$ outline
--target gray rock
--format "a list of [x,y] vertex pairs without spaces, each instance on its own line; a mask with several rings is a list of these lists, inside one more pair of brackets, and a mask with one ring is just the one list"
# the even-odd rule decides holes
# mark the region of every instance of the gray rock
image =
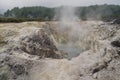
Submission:
[[110,23],[113,24],[120,24],[120,19],[115,19]]
[[17,64],[13,66],[12,69],[16,75],[20,75],[25,73],[25,67],[23,65]]
[[19,42],[19,45],[16,49],[15,47],[15,51],[17,48],[17,50],[21,50],[27,53],[32,55],[36,55],[40,57],[41,58],[55,58],[59,59],[60,57],[60,59],[64,57],[64,55],[67,55],[63,52],[59,51],[58,50],[54,44],[52,40],[44,30],[45,29],[39,29],[32,34],[21,38]]

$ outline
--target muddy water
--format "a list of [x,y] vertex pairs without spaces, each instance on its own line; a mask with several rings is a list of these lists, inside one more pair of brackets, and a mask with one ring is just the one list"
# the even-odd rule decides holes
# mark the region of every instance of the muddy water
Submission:
[[71,58],[79,56],[80,54],[83,50],[82,50],[74,45],[61,44],[60,43],[57,47],[58,49],[68,53],[68,58],[71,59]]

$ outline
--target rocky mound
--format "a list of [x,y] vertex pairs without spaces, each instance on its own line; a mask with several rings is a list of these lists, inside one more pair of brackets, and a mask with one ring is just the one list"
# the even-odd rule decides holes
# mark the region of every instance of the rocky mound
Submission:
[[[85,51],[78,56],[79,57],[74,58],[70,61],[66,59],[58,59],[64,57],[63,54],[65,53],[62,53],[57,49],[49,35],[42,29],[33,30],[33,33],[19,37],[17,42],[14,42],[17,44],[12,47],[12,50],[0,54],[0,80],[119,80],[120,78],[120,37],[119,39],[120,33],[120,26],[118,25],[109,25],[107,24],[103,25],[99,25],[97,24],[95,28],[89,32],[88,32],[86,37],[85,35],[85,40],[89,41],[88,46],[90,46],[89,50]],[[43,59],[38,59],[26,58],[20,55],[20,54],[24,54],[23,53],[30,55],[34,55],[38,56]],[[11,52],[13,54],[7,54]],[[88,38],[89,35],[89,40]],[[44,59],[42,58],[45,57]]]
[[49,58],[60,59],[65,58],[67,57],[67,53],[63,52],[64,51],[59,51],[55,45],[52,39],[45,29],[41,28],[30,28],[30,29],[29,31],[29,27],[27,32],[27,28],[25,33],[23,30],[18,31],[19,35],[18,33],[17,37],[14,37],[14,39],[9,39],[8,43],[9,44],[4,47],[8,47],[2,52],[5,53],[10,54],[14,55],[12,54],[16,55],[16,53],[18,53],[22,55],[30,54],[28,55],[31,56],[33,55],[34,57],[34,55],[40,58]]
[[62,53],[59,51],[58,50],[51,39],[49,37],[46,32],[42,29],[37,29],[39,30],[36,30],[33,34],[23,37],[19,40],[19,46],[15,48],[21,50],[27,53],[32,55],[36,55],[40,57],[41,58],[54,58],[58,59],[63,58]]

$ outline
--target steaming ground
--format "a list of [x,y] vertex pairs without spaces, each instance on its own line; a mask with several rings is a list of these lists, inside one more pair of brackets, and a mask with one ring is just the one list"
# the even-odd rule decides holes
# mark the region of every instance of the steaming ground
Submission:
[[[91,30],[96,24],[94,21],[89,21],[91,22],[77,22],[77,25],[76,23],[66,22],[68,23],[60,22],[31,22],[17,23],[19,24],[14,23],[2,24],[0,26],[1,26],[0,30],[1,36],[0,34],[1,40],[1,45],[0,43],[1,47],[1,50],[5,48],[9,47],[7,43],[8,42],[9,42],[10,47],[12,43],[12,42],[16,41],[18,39],[22,36],[24,36],[28,34],[30,34],[36,30],[42,28],[44,28],[49,35],[51,37],[55,44],[57,48],[66,52],[67,52],[70,58],[78,56],[79,54],[85,50],[89,49],[91,47],[86,44],[83,43],[87,43],[85,39],[87,39],[83,37],[86,35],[88,35],[90,34],[85,32],[90,32]],[[90,39],[89,36],[88,39]],[[102,22],[97,22],[100,23]],[[81,26],[78,26],[79,25]],[[7,47],[6,45],[7,44]]]
[[[0,24],[0,76],[0,80],[119,80],[120,78],[120,66],[119,68],[120,62],[119,63],[120,57],[119,52],[120,50],[119,45],[115,44],[120,42],[120,37],[119,39],[120,33],[120,25],[112,25],[105,23],[97,21],[85,21],[81,22],[77,22],[77,25],[81,25],[79,27],[68,22],[66,26],[66,23],[60,27],[62,23],[58,22],[35,22],[13,23],[8,23]],[[46,51],[45,56],[42,52],[38,53],[44,55],[42,57],[42,58],[37,54],[35,55],[31,55],[38,52],[35,51],[42,51],[40,50]],[[44,45],[40,45],[38,44],[41,39],[43,39]],[[30,38],[36,36],[41,36],[39,37],[35,37],[35,39]],[[50,43],[46,43],[45,40],[50,41]],[[64,56],[67,52],[68,56]],[[28,45],[28,48],[23,46]],[[46,55],[51,54],[51,57]],[[52,44],[49,47],[48,44]],[[54,45],[55,45],[57,49],[55,49]],[[25,48],[21,49],[21,46]],[[25,42],[27,44],[22,44]],[[48,34],[46,37],[46,33]],[[40,30],[43,29],[44,31]],[[44,47],[42,46],[47,45]],[[32,47],[35,46],[35,48]],[[71,60],[68,59],[71,58]],[[41,47],[36,47],[39,46]],[[59,51],[62,50],[64,51]],[[34,53],[29,53],[32,52]],[[58,56],[55,55],[57,54]]]

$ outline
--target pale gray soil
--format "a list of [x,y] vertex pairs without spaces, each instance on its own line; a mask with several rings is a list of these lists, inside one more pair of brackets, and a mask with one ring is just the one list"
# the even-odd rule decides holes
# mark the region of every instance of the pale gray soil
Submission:
[[[87,22],[80,22],[80,25],[85,27],[80,28],[82,32],[79,33],[80,36],[75,37],[75,36],[76,35],[70,36],[68,35],[72,33],[69,28],[66,32],[64,32],[58,31],[61,29],[57,27],[58,23],[56,22],[32,22],[18,23],[0,24],[0,53],[0,80],[120,80],[120,45],[119,47],[120,41],[120,25],[116,25],[104,24],[100,22],[89,21]],[[47,34],[47,37],[41,38],[42,35],[40,29],[40,33],[38,33],[40,28],[44,29],[45,34]],[[72,53],[72,58],[70,61],[68,57]],[[33,36],[37,36],[35,35],[40,36],[32,40]],[[41,41],[43,41],[43,47],[42,44],[41,42],[38,42],[42,39],[46,39]],[[48,46],[49,43],[46,44],[45,41],[50,41],[50,45]],[[66,45],[61,48],[60,48],[58,47],[63,44]],[[25,48],[21,42],[24,43],[24,41],[26,46]],[[68,47],[68,43],[71,43],[70,47]],[[24,47],[25,51],[20,48]],[[72,48],[72,45],[76,47]],[[64,47],[68,48],[61,49]],[[79,51],[79,54],[76,55]],[[44,51],[44,53],[42,52],[40,51]],[[31,43],[32,45],[30,48]],[[73,48],[78,47],[75,49]],[[63,51],[59,50],[62,49]],[[26,39],[21,39],[24,38]],[[70,54],[69,53],[70,50]],[[75,51],[75,55],[74,54]]]

